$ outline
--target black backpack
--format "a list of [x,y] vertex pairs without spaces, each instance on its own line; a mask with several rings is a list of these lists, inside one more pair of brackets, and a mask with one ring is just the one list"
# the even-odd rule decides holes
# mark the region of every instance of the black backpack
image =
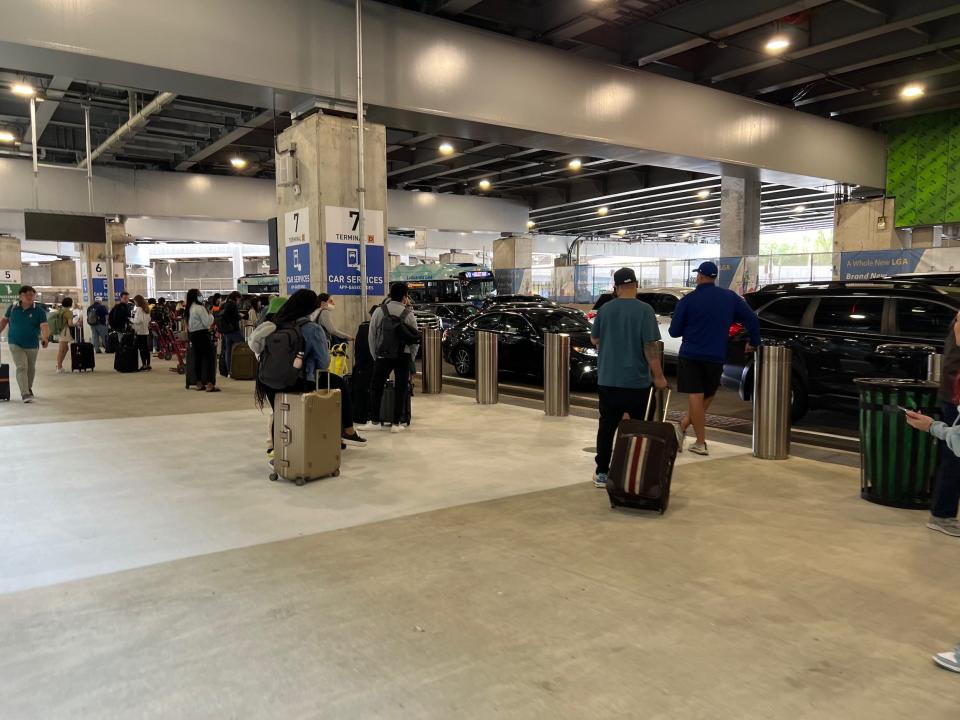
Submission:
[[408,306],[400,315],[393,315],[387,310],[387,301],[380,306],[382,318],[376,356],[386,358],[397,358],[402,354],[404,347],[420,341],[420,333],[406,324],[406,320],[412,311]]
[[308,321],[302,318],[294,324],[285,324],[280,326],[266,338],[263,351],[259,359],[258,380],[265,386],[273,390],[282,391],[295,386],[300,378],[302,369],[293,366],[298,354],[304,351],[304,341],[301,328]]

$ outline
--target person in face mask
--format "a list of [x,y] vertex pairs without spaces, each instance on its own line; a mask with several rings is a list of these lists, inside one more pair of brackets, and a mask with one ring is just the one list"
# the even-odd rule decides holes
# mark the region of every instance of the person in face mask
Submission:
[[327,293],[321,293],[318,297],[319,304],[317,321],[321,326],[333,345],[353,341],[354,337],[340,331],[336,328],[333,314],[336,308],[334,299]]

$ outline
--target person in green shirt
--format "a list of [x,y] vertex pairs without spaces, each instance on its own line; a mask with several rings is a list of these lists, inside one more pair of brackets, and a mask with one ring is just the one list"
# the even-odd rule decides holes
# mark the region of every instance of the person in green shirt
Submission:
[[16,375],[22,398],[24,403],[31,403],[34,398],[32,386],[35,376],[37,355],[40,347],[47,348],[49,333],[46,311],[35,302],[36,292],[33,287],[24,284],[19,291],[18,302],[8,307],[4,317],[0,319],[0,334],[9,327],[8,342],[16,369]]

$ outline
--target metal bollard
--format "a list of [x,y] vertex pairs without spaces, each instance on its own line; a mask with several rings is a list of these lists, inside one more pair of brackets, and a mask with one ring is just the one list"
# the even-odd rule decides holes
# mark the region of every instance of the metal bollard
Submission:
[[498,400],[498,355],[497,334],[485,331],[476,331],[475,357],[476,379],[476,401],[480,404],[496,404]]
[[753,456],[764,459],[786,459],[789,455],[790,444],[792,351],[783,344],[765,344],[758,348],[754,373],[753,418]]
[[441,344],[441,331],[436,328],[427,328],[423,329],[421,392],[425,394],[438,394],[442,392],[442,382],[443,374]]
[[558,417],[567,417],[570,412],[570,335],[562,333],[546,333],[545,338],[544,371],[544,409],[547,416]]
[[933,353],[928,357],[927,376],[927,382],[940,383],[942,376],[942,369],[943,355],[940,353]]

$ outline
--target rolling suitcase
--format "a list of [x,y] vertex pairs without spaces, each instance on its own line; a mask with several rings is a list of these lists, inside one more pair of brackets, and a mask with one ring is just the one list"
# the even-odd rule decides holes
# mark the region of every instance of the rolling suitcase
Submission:
[[236,380],[255,380],[257,375],[258,366],[258,362],[253,352],[245,342],[234,344],[231,350],[230,365],[230,377]]
[[119,347],[120,341],[120,333],[111,330],[106,337],[105,348],[105,352],[111,354],[116,353]]
[[[395,394],[395,384],[393,380],[388,380],[385,385],[380,408],[380,421],[381,426],[392,425],[394,416]],[[412,383],[408,383],[408,391],[405,401],[405,405],[400,414],[400,424],[409,426],[411,424],[412,406],[411,400],[413,392]]]
[[355,367],[350,379],[350,389],[352,401],[353,417],[354,424],[365,424],[369,422],[371,417],[371,403],[370,398],[371,390],[370,386],[372,374],[372,365]]
[[82,323],[77,326],[79,329],[77,342],[71,343],[70,347],[71,359],[71,372],[80,371],[95,370],[95,353],[93,343],[85,342]]
[[0,401],[9,401],[11,398],[9,366],[9,364],[0,363]]
[[127,332],[120,335],[119,346],[115,354],[114,368],[117,372],[126,373],[138,372],[139,360],[139,354],[136,345],[136,334]]
[[186,352],[184,375],[185,377],[185,386],[187,390],[194,389],[197,384],[196,362],[195,353],[192,344],[188,344]]
[[302,394],[288,393],[277,393],[274,405],[274,471],[270,476],[271,482],[281,478],[291,481],[300,486],[311,480],[340,475],[341,449],[341,394],[339,389],[330,390],[329,375],[327,389]]
[[[623,420],[620,424],[606,485],[611,507],[626,507],[640,509],[656,510],[663,514],[668,506],[673,468],[679,448],[676,429],[673,424],[662,421],[666,416],[670,393],[669,389],[664,391],[661,402],[661,393],[652,390],[645,417],[660,417],[661,420]],[[657,406],[651,408],[653,397],[657,396]]]

